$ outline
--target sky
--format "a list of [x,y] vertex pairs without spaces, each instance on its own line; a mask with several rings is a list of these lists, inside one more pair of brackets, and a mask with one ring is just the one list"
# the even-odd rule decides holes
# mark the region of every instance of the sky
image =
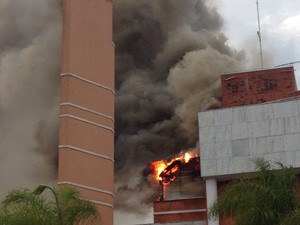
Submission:
[[[300,61],[300,45],[298,41],[300,38],[300,0],[261,0],[259,1],[262,42],[264,62],[264,69],[273,68],[279,65],[297,61]],[[238,51],[244,51],[247,63],[247,70],[260,69],[260,64],[259,45],[257,33],[258,28],[256,0],[208,0],[207,3],[216,8],[223,19],[224,23],[222,30],[228,39],[227,44]],[[149,208],[149,213],[145,215],[124,214],[120,213],[118,219],[114,221],[116,225],[123,224],[144,224],[153,222],[153,212]],[[298,87],[300,87],[300,63],[294,65]]]
[[[265,68],[272,68],[275,66],[296,61],[300,61],[300,0],[259,0],[259,6],[260,18],[262,41],[263,53]],[[254,69],[260,67],[260,61],[254,59],[259,59],[259,45],[257,33],[258,27],[257,19],[256,0],[215,0],[210,2],[215,6],[216,6],[224,21],[223,31],[228,38],[228,44],[232,46],[238,50],[242,50],[246,51],[246,56],[249,62],[249,67]],[[300,63],[294,64],[294,65],[298,87],[300,87]],[[251,65],[251,62],[255,62],[255,65]]]

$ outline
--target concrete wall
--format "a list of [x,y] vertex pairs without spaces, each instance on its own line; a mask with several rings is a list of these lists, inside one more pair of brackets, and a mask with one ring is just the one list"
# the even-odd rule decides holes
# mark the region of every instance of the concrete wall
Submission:
[[255,170],[253,159],[260,157],[272,161],[279,161],[287,165],[291,165],[295,167],[300,167],[300,98],[295,98],[287,100],[254,105],[244,106],[207,111],[199,113],[200,153],[201,151],[201,172],[203,177],[237,174],[245,172],[251,172]]

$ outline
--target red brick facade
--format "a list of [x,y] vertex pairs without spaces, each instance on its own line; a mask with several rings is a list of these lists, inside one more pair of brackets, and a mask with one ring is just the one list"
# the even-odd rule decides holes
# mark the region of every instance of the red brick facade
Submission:
[[223,75],[221,76],[222,96],[222,106],[225,107],[239,106],[243,105],[254,104],[285,98],[293,95],[292,93],[296,92],[297,90],[293,67],[283,67],[285,68],[280,68],[265,70],[246,72],[231,74]]
[[198,198],[194,199],[186,199],[166,201],[162,201],[154,202],[154,223],[164,223],[194,221],[206,221],[206,198]]

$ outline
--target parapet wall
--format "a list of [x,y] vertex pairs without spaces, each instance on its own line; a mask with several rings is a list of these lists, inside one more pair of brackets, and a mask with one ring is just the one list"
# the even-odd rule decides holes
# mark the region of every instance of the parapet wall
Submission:
[[221,77],[222,95],[222,107],[228,107],[245,105],[261,103],[274,100],[281,99],[285,98],[289,96],[297,90],[295,76],[293,67],[286,67],[282,68],[279,68],[264,70],[244,72],[239,73],[222,75]]

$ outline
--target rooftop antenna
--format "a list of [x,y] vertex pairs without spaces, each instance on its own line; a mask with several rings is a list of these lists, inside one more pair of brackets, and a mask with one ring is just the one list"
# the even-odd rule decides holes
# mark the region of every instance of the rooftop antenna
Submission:
[[258,29],[257,33],[259,41],[260,49],[261,66],[261,69],[263,69],[263,57],[262,46],[261,31],[260,26],[260,22],[259,7],[258,0],[256,0],[257,10],[258,25]]
[[279,65],[275,66],[276,69],[276,67],[289,66],[294,66],[294,64],[300,63],[300,61],[293,61],[295,62],[291,62]]

